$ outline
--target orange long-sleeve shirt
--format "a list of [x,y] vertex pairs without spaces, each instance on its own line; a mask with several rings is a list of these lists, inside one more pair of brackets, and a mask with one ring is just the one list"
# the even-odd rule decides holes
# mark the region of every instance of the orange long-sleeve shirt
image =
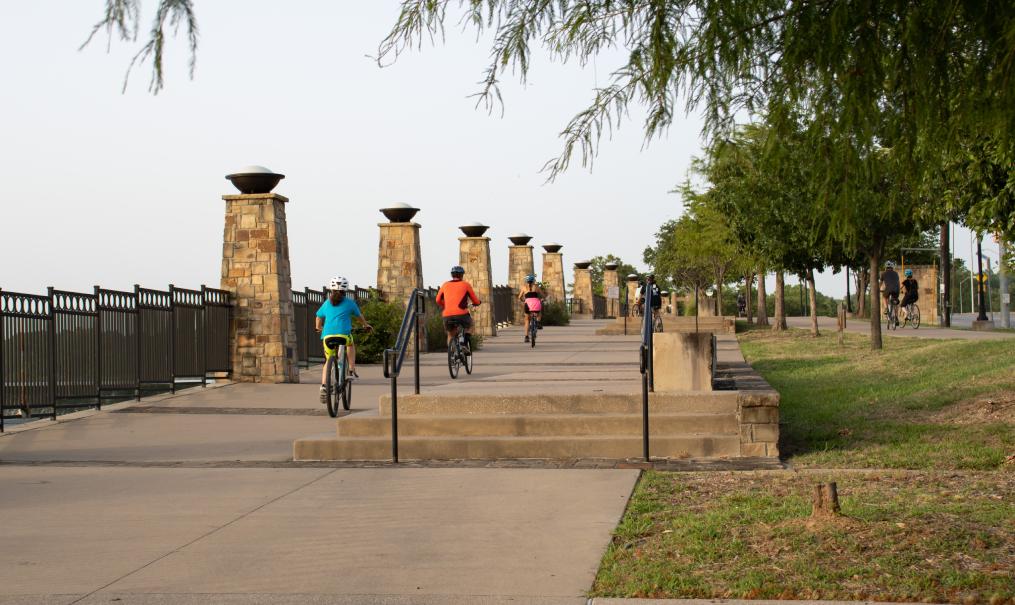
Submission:
[[482,303],[469,283],[464,280],[451,280],[443,284],[436,295],[436,304],[442,308],[442,317],[449,317],[468,314],[468,304],[470,300],[475,307]]

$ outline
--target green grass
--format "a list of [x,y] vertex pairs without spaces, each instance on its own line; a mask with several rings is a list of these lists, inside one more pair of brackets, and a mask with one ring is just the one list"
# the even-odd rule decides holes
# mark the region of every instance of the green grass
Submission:
[[1014,468],[1004,460],[1015,452],[1015,426],[1007,422],[950,422],[935,414],[959,402],[990,395],[1011,396],[1015,389],[1015,339],[983,341],[945,340],[886,337],[883,351],[870,351],[868,337],[848,334],[844,346],[837,345],[837,335],[828,332],[815,339],[802,329],[776,334],[764,329],[740,334],[741,347],[748,362],[780,393],[781,450],[795,466],[831,468],[983,469]]
[[1015,603],[1015,477],[1010,473],[903,473],[890,471],[877,475],[855,474],[836,477],[844,516],[831,522],[809,519],[812,484],[831,478],[785,472],[758,474],[645,472],[603,559],[591,596],[670,598],[839,599],[901,601]]

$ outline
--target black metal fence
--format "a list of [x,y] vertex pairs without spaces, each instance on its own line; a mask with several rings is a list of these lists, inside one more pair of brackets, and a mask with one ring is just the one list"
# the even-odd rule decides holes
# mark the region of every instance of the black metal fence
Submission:
[[0,432],[10,409],[25,417],[55,417],[61,409],[100,408],[104,398],[140,397],[143,390],[162,389],[174,391],[179,380],[200,381],[203,387],[210,372],[231,372],[229,345],[230,300],[228,292],[202,286],[200,290],[187,290],[170,285],[166,292],[135,286],[134,291],[117,291],[96,286],[91,294],[49,288],[46,296],[0,291]]
[[514,290],[509,286],[494,286],[492,293],[492,299],[495,323],[500,326],[509,324],[513,322],[513,305],[516,304],[514,298]]
[[[321,340],[315,329],[316,324],[315,319],[317,311],[327,298],[327,288],[323,287],[318,290],[312,290],[306,287],[302,291],[292,290],[292,296],[294,315],[298,362],[304,366],[324,362],[324,352]],[[355,299],[357,303],[361,305],[369,301],[372,293],[380,298],[380,293],[374,289],[355,286],[349,292]]]

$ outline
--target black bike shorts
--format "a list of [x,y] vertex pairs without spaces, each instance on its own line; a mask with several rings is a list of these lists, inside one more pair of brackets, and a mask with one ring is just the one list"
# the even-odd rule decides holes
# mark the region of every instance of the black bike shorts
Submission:
[[472,317],[468,314],[444,317],[445,326],[448,331],[454,326],[460,326],[463,328],[468,329],[472,327],[473,323]]

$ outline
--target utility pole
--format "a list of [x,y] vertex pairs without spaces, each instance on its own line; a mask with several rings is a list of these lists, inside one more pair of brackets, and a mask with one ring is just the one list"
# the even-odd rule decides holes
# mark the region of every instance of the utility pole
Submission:
[[989,321],[986,312],[984,291],[982,253],[981,240],[978,233],[976,242],[978,270],[977,283],[977,292],[979,299],[979,309],[977,321]]
[[849,267],[847,264],[845,269],[846,285],[846,298],[847,312],[852,313],[852,308],[850,294],[850,282]]
[[991,258],[986,256],[987,268],[987,273],[984,277],[987,305],[987,310],[990,315],[991,322],[994,320],[994,312],[992,306],[992,300],[990,286],[990,277],[993,273]]
[[941,280],[943,290],[939,299],[942,303],[940,309],[941,321],[942,327],[950,327],[951,323],[951,264],[949,242],[950,221],[941,224],[940,252]]
[[1007,328],[1011,328],[1011,322],[1009,314],[1010,300],[1007,271],[1007,249],[1006,242],[998,236],[999,254],[999,273],[1000,291],[1002,322],[1002,327]]

